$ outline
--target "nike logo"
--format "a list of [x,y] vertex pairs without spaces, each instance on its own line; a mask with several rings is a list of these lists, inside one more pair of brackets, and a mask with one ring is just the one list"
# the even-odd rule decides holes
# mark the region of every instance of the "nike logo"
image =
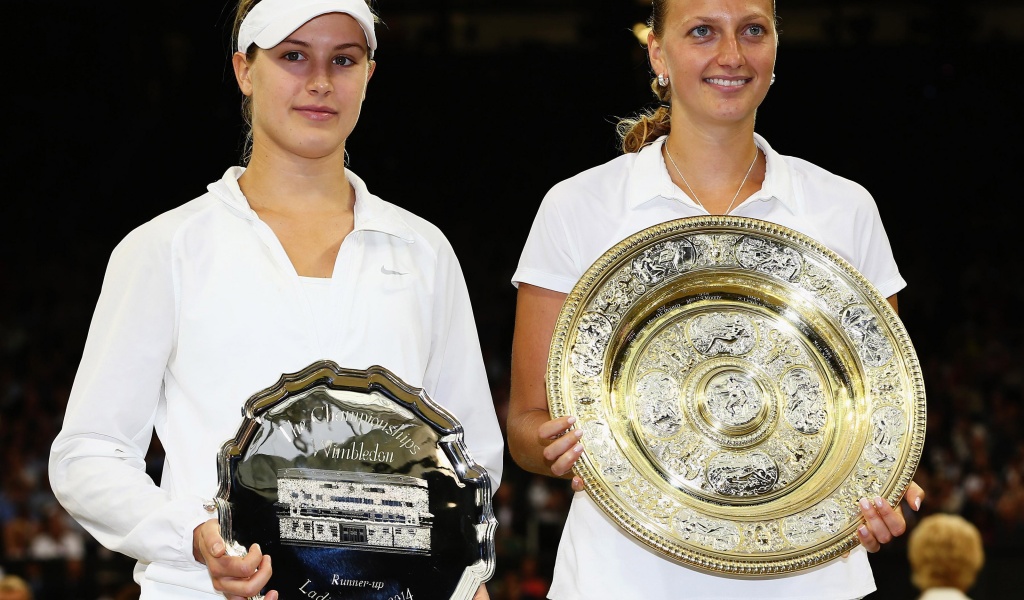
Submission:
[[395,270],[389,269],[382,265],[381,269],[381,273],[387,275],[405,275],[406,273]]

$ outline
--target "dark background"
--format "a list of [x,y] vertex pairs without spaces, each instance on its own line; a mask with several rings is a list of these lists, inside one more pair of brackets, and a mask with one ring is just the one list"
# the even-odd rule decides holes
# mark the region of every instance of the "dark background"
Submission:
[[[1024,54],[1024,1],[978,2],[829,1],[785,0],[780,5],[781,35],[776,82],[758,114],[757,130],[781,153],[801,157],[864,185],[875,196],[908,288],[900,293],[900,312],[922,362],[930,406],[926,451],[917,477],[929,493],[923,512],[962,513],[984,533],[988,561],[971,595],[977,599],[1010,597],[1024,585],[1024,459],[1021,352],[1022,248],[1019,222]],[[228,63],[230,11],[221,2],[151,3],[18,0],[4,4],[10,10],[5,68],[0,323],[0,447],[3,457],[0,515],[4,526],[4,571],[27,575],[40,599],[131,597],[130,562],[109,554],[80,531],[84,560],[38,563],[18,553],[19,539],[38,537],[52,504],[45,473],[46,452],[59,425],[110,250],[131,228],[204,192],[241,154],[240,98]],[[347,144],[351,167],[377,195],[424,216],[445,230],[460,257],[471,292],[498,413],[504,416],[515,297],[510,279],[540,199],[554,182],[617,156],[614,121],[652,104],[649,64],[630,27],[648,17],[649,3],[627,0],[379,0],[378,64],[358,126]],[[496,598],[529,598],[545,585],[568,497],[564,482],[529,476],[509,461],[495,504],[500,516],[498,572],[490,585]],[[912,598],[903,536],[872,556],[879,598]],[[159,444],[153,446],[153,474],[158,476]]]

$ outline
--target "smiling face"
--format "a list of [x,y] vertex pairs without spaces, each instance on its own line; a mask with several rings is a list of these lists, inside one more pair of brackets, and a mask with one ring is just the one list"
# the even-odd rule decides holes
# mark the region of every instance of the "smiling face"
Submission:
[[695,124],[718,124],[753,121],[756,110],[766,95],[774,67],[777,49],[777,37],[772,0],[667,0],[664,18],[659,31],[651,33],[648,39],[650,61],[655,74],[668,74],[672,93],[672,121],[685,120]]
[[252,100],[253,153],[285,153],[305,158],[344,157],[345,142],[357,122],[369,79],[376,64],[370,59],[365,34],[357,21],[347,14],[329,13],[310,20],[274,47],[268,50],[258,49],[252,62],[240,51],[232,59],[240,90]]

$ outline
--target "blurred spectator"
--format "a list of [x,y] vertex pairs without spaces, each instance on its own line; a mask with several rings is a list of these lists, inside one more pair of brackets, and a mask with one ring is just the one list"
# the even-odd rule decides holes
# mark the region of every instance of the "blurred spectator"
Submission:
[[539,571],[539,566],[536,556],[528,555],[523,557],[519,571],[520,589],[521,593],[520,598],[524,600],[542,600],[546,598],[547,591],[551,583],[548,577],[543,576]]
[[122,584],[118,589],[108,592],[102,593],[97,600],[138,600],[141,594],[141,590],[138,584],[133,581]]
[[918,600],[970,600],[966,593],[973,585],[984,562],[984,554],[981,535],[974,525],[958,515],[946,514],[932,514],[922,519],[909,535],[908,546],[908,557],[912,570],[911,578],[915,586],[923,592]]
[[84,534],[72,524],[70,516],[58,505],[54,503],[45,509],[41,526],[29,545],[29,557],[42,575],[40,592],[41,600],[79,598],[85,554],[85,541]]
[[28,556],[29,546],[38,529],[38,525],[31,511],[29,499],[30,490],[29,485],[23,478],[16,475],[6,480],[7,487],[4,491],[4,496],[7,503],[2,528],[3,556],[5,563],[9,569],[24,562]]
[[529,509],[527,516],[526,543],[527,554],[537,558],[539,569],[549,574],[553,568],[556,552],[565,520],[568,514],[571,498],[571,490],[568,480],[551,478],[532,474],[525,491]]
[[6,575],[0,578],[0,600],[33,600],[33,594],[31,588],[25,580],[16,575]]
[[84,539],[81,533],[71,525],[70,518],[64,510],[54,503],[46,509],[42,526],[32,539],[29,548],[29,555],[36,560],[62,560],[67,562],[69,574],[73,573],[76,579],[80,571],[85,549]]

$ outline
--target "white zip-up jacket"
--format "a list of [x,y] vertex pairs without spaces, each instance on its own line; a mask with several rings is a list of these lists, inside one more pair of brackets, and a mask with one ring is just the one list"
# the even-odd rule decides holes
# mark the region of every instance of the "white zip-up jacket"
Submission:
[[[357,175],[346,173],[355,191],[354,228],[341,245],[331,280],[300,278],[274,233],[249,206],[237,183],[244,168],[232,167],[201,196],[136,228],[116,247],[111,256],[61,430],[52,445],[48,472],[53,490],[64,507],[105,547],[138,559],[136,577],[147,599],[215,594],[206,567],[192,558],[192,530],[211,516],[202,507],[218,490],[216,460],[219,447],[238,431],[243,403],[253,394],[276,383],[279,378],[325,358],[351,370],[383,365],[411,386],[419,387],[460,421],[471,456],[489,472],[493,492],[501,481],[503,446],[463,273],[449,242],[436,226],[369,193]],[[158,486],[146,475],[144,458],[155,430],[167,456]]]

